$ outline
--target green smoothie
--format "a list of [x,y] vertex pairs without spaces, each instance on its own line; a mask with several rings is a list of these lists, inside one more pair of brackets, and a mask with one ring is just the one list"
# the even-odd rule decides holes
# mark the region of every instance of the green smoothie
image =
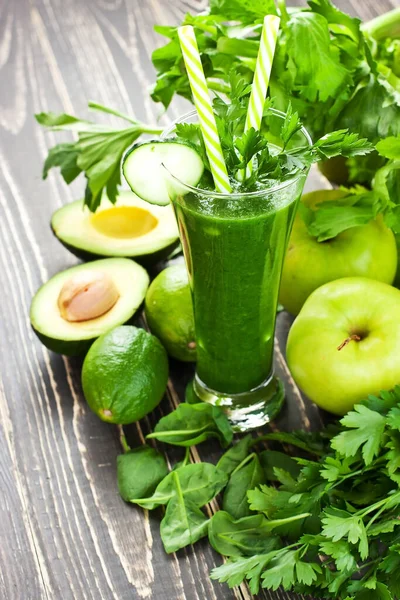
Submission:
[[223,199],[192,193],[176,198],[174,204],[190,278],[193,297],[197,348],[197,375],[208,388],[227,394],[247,392],[262,384],[272,373],[272,363],[277,300],[283,261],[295,211],[304,181],[302,176],[295,182],[280,190],[268,192],[254,196],[228,196]]

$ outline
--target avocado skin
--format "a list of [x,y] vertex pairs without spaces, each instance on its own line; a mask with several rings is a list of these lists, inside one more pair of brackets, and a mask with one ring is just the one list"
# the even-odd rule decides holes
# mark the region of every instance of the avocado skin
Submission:
[[46,336],[40,333],[32,326],[34,332],[44,346],[56,353],[68,356],[85,356],[91,345],[98,338],[94,338],[87,340],[65,341]]
[[[93,343],[99,336],[84,340],[66,341],[43,335],[39,332],[31,325],[33,331],[38,338],[46,348],[58,354],[73,357],[84,357],[87,353]],[[141,312],[144,304],[144,300],[133,316],[127,321],[119,325],[134,325],[137,314]]]
[[[148,268],[165,259],[171,254],[171,252],[177,248],[179,244],[179,238],[175,242],[153,253],[143,255],[127,256],[125,257],[133,260],[142,266]],[[112,258],[114,255],[109,255],[93,253],[82,249],[77,248],[61,240],[57,235],[52,226],[51,225],[52,232],[59,242],[70,252],[78,258],[86,262],[88,262],[104,258]],[[118,256],[119,259],[124,257]]]

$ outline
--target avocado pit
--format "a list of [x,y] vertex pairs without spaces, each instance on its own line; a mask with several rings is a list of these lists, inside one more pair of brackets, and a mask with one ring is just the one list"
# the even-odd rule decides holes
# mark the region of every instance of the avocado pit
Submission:
[[119,292],[112,278],[104,272],[91,270],[93,271],[78,272],[65,282],[58,297],[58,308],[63,319],[69,322],[81,322],[91,320],[99,317],[110,311],[112,307],[116,304],[120,296]]

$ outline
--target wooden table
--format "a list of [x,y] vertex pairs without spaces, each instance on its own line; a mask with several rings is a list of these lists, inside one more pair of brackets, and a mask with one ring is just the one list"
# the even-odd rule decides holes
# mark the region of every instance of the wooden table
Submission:
[[[205,9],[204,0],[1,0],[0,5],[0,253],[1,326],[0,335],[2,378],[0,393],[0,600],[132,600],[150,598],[157,600],[220,600],[252,598],[245,585],[231,592],[227,587],[209,582],[208,571],[222,559],[213,553],[205,540],[172,556],[164,554],[159,535],[159,517],[123,503],[116,488],[116,457],[121,451],[118,428],[101,423],[85,404],[80,385],[80,361],[49,353],[36,339],[29,326],[28,311],[32,295],[51,275],[76,263],[76,259],[65,250],[52,235],[48,223],[53,210],[83,194],[83,181],[68,188],[54,172],[45,183],[41,179],[41,168],[48,149],[59,138],[42,130],[34,121],[33,113],[51,110],[85,116],[88,98],[130,113],[151,122],[160,108],[152,103],[146,90],[154,77],[149,55],[162,40],[152,30],[152,24],[177,24],[184,12]],[[289,375],[284,359],[285,340],[290,320],[281,314],[278,322],[277,369],[286,381],[288,404],[276,428],[318,427],[322,421],[317,409],[302,398]],[[192,370],[173,362],[167,397],[153,415],[126,431],[131,442],[138,445],[160,416],[177,405]],[[376,15],[376,0],[341,0],[340,6],[366,19]],[[192,460],[213,460],[218,448],[204,444],[192,450]],[[378,9],[382,12],[399,5],[398,0],[381,0]],[[289,594],[264,592],[259,598],[289,599]],[[169,117],[177,116],[184,106],[176,101]],[[311,180],[310,186],[322,183]]]

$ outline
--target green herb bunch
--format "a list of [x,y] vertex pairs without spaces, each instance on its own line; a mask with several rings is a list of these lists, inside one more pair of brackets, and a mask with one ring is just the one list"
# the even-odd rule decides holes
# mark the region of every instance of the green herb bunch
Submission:
[[[296,135],[302,128],[302,123],[298,114],[289,105],[278,132],[274,124],[272,132],[269,126],[271,113],[274,103],[273,99],[266,102],[264,109],[264,116],[261,132],[251,128],[245,132],[245,124],[251,88],[243,76],[232,70],[229,75],[231,93],[228,101],[217,95],[213,103],[213,107],[225,162],[232,182],[243,180],[247,191],[251,191],[270,180],[283,181],[316,162],[341,155],[347,157],[367,154],[374,148],[367,140],[345,130],[331,132],[310,145],[296,143]],[[205,164],[210,185],[212,185],[212,176],[199,124],[177,124],[176,133],[178,137],[195,145]],[[249,162],[253,167],[250,175],[243,177]],[[274,145],[270,146],[271,140]]]
[[[230,96],[232,92],[229,74],[233,69],[250,83],[254,72],[263,18],[265,14],[280,14],[281,25],[270,84],[270,96],[276,98],[276,107],[284,112],[291,103],[313,137],[319,137],[336,129],[349,129],[368,139],[374,144],[384,137],[400,135],[400,53],[399,49],[400,9],[364,24],[339,10],[328,0],[309,0],[307,8],[288,8],[284,0],[276,3],[272,0],[210,0],[209,14],[185,15],[184,23],[194,26],[209,87]],[[176,27],[155,26],[156,31],[169,39],[168,43],[154,52],[152,58],[157,74],[157,81],[152,92],[153,99],[167,107],[176,93],[191,100],[190,88],[184,69]],[[375,153],[365,158],[349,158],[350,181],[370,184],[375,172],[386,161]]]
[[[285,589],[319,598],[332,598],[344,600],[389,600],[400,596],[400,425],[400,386],[391,391],[370,397],[347,414],[339,423],[329,426],[320,433],[272,433],[256,438],[247,435],[226,450],[215,466],[210,463],[189,464],[189,446],[216,436],[224,447],[231,444],[232,436],[228,422],[220,409],[202,404],[182,404],[173,412],[160,420],[149,438],[186,447],[185,459],[169,472],[162,454],[148,446],[129,451],[118,459],[118,482],[122,498],[148,509],[166,506],[160,530],[166,552],[173,552],[207,535],[213,548],[229,560],[212,571],[211,577],[232,587],[247,581],[253,594],[261,588],[276,590],[281,586]],[[221,493],[222,508],[209,517],[201,508]],[[291,456],[280,450],[264,450],[263,443],[291,446]]]
[[[290,104],[314,139],[336,130],[349,129],[377,146],[374,152],[354,155],[332,166],[334,176],[347,179],[353,187],[345,188],[347,194],[337,202],[322,203],[314,211],[304,211],[303,216],[311,236],[323,241],[334,237],[346,229],[367,223],[381,213],[395,233],[400,233],[400,163],[393,165],[393,157],[388,157],[382,146],[387,138],[400,141],[400,8],[365,23],[342,12],[328,0],[309,0],[306,8],[289,8],[284,1],[262,0],[250,3],[246,0],[210,0],[209,14],[186,15],[183,22],[194,26],[209,87],[230,99],[234,90],[230,78],[232,69],[248,83],[252,81],[256,61],[263,18],[265,14],[280,14],[281,25],[270,84],[269,93],[277,109],[286,111]],[[152,92],[153,99],[167,107],[176,93],[191,100],[190,86],[185,74],[176,27],[155,27],[157,32],[169,39],[168,43],[154,52],[152,57],[157,73],[157,81]]]

